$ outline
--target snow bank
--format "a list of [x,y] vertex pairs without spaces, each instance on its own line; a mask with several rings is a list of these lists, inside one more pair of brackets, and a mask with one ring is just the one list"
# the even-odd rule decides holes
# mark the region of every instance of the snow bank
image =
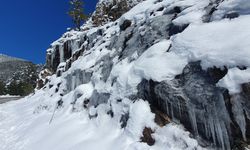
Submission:
[[8,95],[0,95],[0,98],[16,98],[21,96],[16,95],[12,95],[6,94]]
[[138,75],[143,79],[143,78],[149,80],[151,79],[155,81],[172,80],[176,75],[180,74],[187,63],[187,59],[178,55],[175,53],[171,52],[167,52],[169,48],[170,44],[170,41],[164,40],[156,44],[151,47],[140,56],[136,62],[133,68],[133,72]]
[[248,0],[226,0],[221,3],[220,4],[215,12],[212,17],[213,20],[218,20],[224,17],[226,14],[231,13],[238,13],[240,15],[246,15],[250,13],[250,1]]
[[183,1],[175,1],[175,2],[172,7],[176,6],[178,7],[182,7],[180,8],[184,10],[182,11],[181,11],[173,21],[174,24],[179,25],[194,23],[202,23],[203,17],[206,13],[206,12],[205,8],[209,5],[210,1],[208,0],[201,0],[203,1],[197,0],[187,0]]
[[[205,13],[205,7],[209,4],[210,0],[202,0],[204,1],[196,0],[187,0],[183,1],[171,0],[164,1],[152,0],[147,0],[145,1],[140,3],[134,7],[128,12],[121,16],[127,19],[134,20],[135,22],[144,21],[148,18],[163,15],[164,11],[162,12],[157,12],[157,8],[158,9],[162,7],[166,7],[165,12],[169,11],[175,7],[180,7],[183,11],[176,16],[176,19],[173,20],[173,24],[180,25],[192,23],[200,23],[202,22],[202,18]],[[154,16],[149,16],[150,12],[154,12]]]
[[[70,106],[58,109],[55,112],[53,121],[49,124],[49,122],[53,114],[54,108],[53,104],[48,93],[39,91],[36,95],[22,99],[22,100],[1,105],[0,106],[0,140],[0,150],[72,150],[76,150],[84,148],[86,150],[96,150],[100,149],[105,150],[131,150],[146,149],[157,150],[161,149],[165,146],[174,149],[189,149],[196,148],[201,149],[195,140],[190,138],[188,132],[183,131],[183,128],[174,124],[170,124],[163,128],[157,127],[153,122],[154,115],[150,111],[148,103],[141,100],[133,104],[130,110],[130,114],[131,118],[127,121],[129,125],[124,129],[121,128],[119,120],[113,119],[106,113],[102,112],[95,118],[89,119],[89,115],[87,111],[71,112],[65,114],[65,110],[70,110]],[[144,126],[155,127],[155,132],[154,136],[158,142],[152,147],[151,147],[144,143],[139,142],[140,136]],[[101,105],[97,107],[98,111],[102,110],[104,111],[106,106]],[[69,93],[65,98],[70,99],[73,93]],[[174,141],[174,137],[178,137]],[[57,98],[53,98],[54,101]]]
[[[143,129],[146,127],[153,128],[157,125],[154,122],[154,114],[151,113],[151,110],[148,103],[143,101],[144,100],[139,100],[134,103],[130,109],[129,113],[130,117],[129,121],[127,126],[128,130],[133,137],[137,138],[142,136]],[[137,140],[139,140],[138,138]]]
[[193,24],[188,27],[185,31],[179,34],[172,38],[172,42],[173,41],[171,50],[176,53],[182,55],[186,57],[191,61],[201,60],[201,64],[204,69],[215,66],[220,67],[226,66],[231,67],[239,65],[246,66],[250,66],[250,49],[249,51],[250,43],[250,16],[246,15],[232,20],[225,19],[220,21],[218,21],[205,24]]

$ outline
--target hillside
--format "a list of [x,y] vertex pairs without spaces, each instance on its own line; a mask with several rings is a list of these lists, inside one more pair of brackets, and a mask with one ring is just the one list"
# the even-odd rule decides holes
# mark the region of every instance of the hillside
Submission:
[[205,149],[242,150],[249,148],[250,134],[250,40],[250,0],[121,0],[99,0],[95,11],[90,19],[81,27],[81,31],[72,30],[63,34],[61,38],[52,43],[47,51],[46,68],[40,72],[39,84],[41,89],[17,102],[11,102],[0,106],[0,150],[118,150],[201,150]]
[[0,54],[0,88],[0,95],[8,94],[15,95],[25,95],[29,94],[33,91],[36,86],[36,81],[38,78],[38,72],[40,67],[41,69],[41,66],[37,65],[22,59],[12,57],[5,55]]

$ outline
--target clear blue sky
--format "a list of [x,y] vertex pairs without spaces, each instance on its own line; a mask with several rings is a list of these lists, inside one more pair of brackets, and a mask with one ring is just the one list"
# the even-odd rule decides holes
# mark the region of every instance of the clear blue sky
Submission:
[[[0,53],[8,55],[25,59],[31,61],[35,63],[44,63],[45,61],[46,50],[50,45],[54,41],[57,39],[66,31],[67,27],[72,27],[71,18],[66,14],[69,8],[68,1],[70,0],[0,0]],[[85,13],[90,13],[94,11],[96,4],[98,0],[84,0],[85,4]]]

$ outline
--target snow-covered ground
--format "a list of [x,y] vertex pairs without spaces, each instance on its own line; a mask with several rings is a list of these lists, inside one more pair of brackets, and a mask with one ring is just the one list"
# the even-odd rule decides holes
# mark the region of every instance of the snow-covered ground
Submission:
[[11,101],[20,99],[23,97],[12,95],[0,95],[0,104],[1,104]]
[[[0,150],[78,150],[82,149],[89,150],[118,150],[116,149],[123,150],[177,150],[186,149],[190,150],[195,148],[202,149],[198,145],[197,141],[189,137],[189,132],[184,131],[180,125],[170,124],[162,128],[154,124],[153,121],[154,116],[150,111],[148,103],[141,100],[131,105],[130,112],[131,117],[128,122],[128,127],[124,129],[120,128],[120,123],[116,120],[111,118],[107,113],[101,113],[94,119],[89,119],[89,113],[86,111],[72,112],[70,108],[64,109],[58,109],[54,112],[55,108],[46,105],[42,105],[42,101],[45,101],[40,97],[45,97],[46,94],[41,91],[34,96],[30,96],[23,99],[22,100],[0,105]],[[144,143],[140,143],[140,138],[143,126],[143,124],[151,127],[155,129],[153,136],[156,140],[156,144],[151,147]],[[105,111],[104,105],[99,107],[104,107],[98,111]],[[71,94],[66,97],[70,98]]]
[[21,97],[17,95],[12,95],[6,94],[8,95],[0,95],[0,98],[11,98],[14,97],[12,98]]

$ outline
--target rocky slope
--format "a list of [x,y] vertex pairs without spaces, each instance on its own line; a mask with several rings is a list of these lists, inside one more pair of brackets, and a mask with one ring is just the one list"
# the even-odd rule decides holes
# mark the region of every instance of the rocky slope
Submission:
[[[249,51],[250,43],[250,2],[246,0],[147,0],[143,1],[131,0],[124,1],[114,0],[100,0],[96,11],[88,22],[82,26],[82,31],[69,31],[51,45],[47,52],[46,69],[41,72],[40,79],[42,90],[37,91],[35,95],[23,99],[23,103],[9,105],[9,107],[29,107],[27,111],[23,112],[26,117],[32,116],[33,120],[39,120],[39,125],[30,120],[22,129],[28,139],[20,142],[19,149],[79,149],[121,149],[141,150],[148,149],[152,150],[169,149],[244,149],[248,144],[250,136],[250,69]],[[37,148],[36,141],[42,141],[50,132],[54,133],[49,139],[43,141],[44,146]],[[1,143],[17,143],[18,139],[5,140]],[[32,133],[29,128],[33,129],[38,133],[42,132],[31,139]],[[64,144],[56,145],[50,140],[56,142],[63,140]],[[9,123],[20,121],[18,117]],[[48,119],[51,126],[44,124]],[[21,129],[15,129],[12,134],[17,132]],[[8,124],[1,126],[6,128]],[[10,111],[7,106],[6,112]],[[4,144],[6,148],[11,148]]]
[[24,95],[26,95],[33,91],[36,86],[36,81],[38,77],[38,72],[41,67],[25,60],[20,59],[4,55],[0,54],[0,81],[3,87],[2,88],[6,87],[5,88],[5,92],[4,89],[1,89],[1,94]]

